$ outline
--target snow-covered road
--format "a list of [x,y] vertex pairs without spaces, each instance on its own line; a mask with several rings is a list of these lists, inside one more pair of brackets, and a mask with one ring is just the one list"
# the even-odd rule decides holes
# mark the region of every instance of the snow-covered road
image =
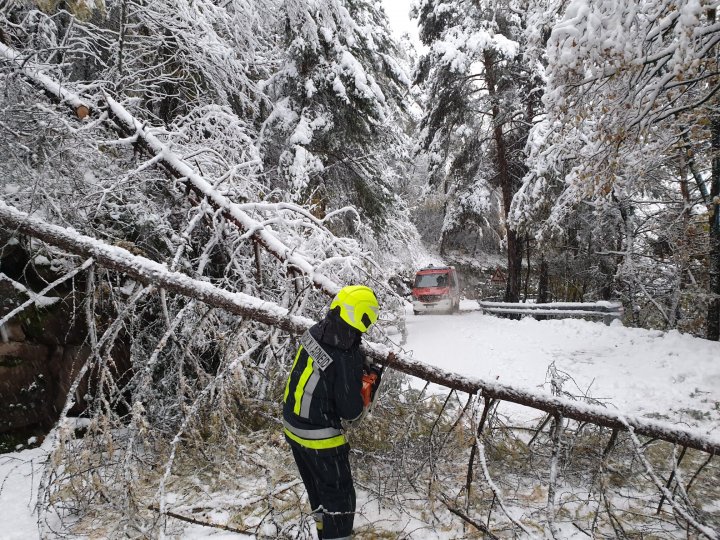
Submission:
[[[653,414],[674,422],[703,427],[709,431],[720,432],[720,343],[692,337],[675,331],[666,332],[627,328],[617,322],[608,327],[602,323],[571,319],[537,321],[528,317],[517,321],[481,314],[475,301],[463,301],[459,315],[414,315],[409,307],[407,317],[408,341],[404,347],[414,353],[414,358],[452,372],[530,389],[550,390],[547,373],[551,364],[572,377],[562,388],[575,395],[586,394],[626,413],[640,415]],[[528,415],[536,415],[533,411],[525,410]]]

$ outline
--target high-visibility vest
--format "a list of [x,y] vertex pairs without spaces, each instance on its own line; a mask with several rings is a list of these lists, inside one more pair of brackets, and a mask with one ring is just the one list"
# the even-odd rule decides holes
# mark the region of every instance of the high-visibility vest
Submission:
[[[284,433],[289,440],[303,447],[316,450],[323,450],[336,448],[348,443],[339,424],[339,414],[333,408],[335,395],[321,394],[330,388],[334,390],[332,380],[326,380],[324,385],[319,384],[327,377],[333,377],[337,369],[344,370],[349,369],[356,351],[340,351],[343,356],[337,364],[330,369],[335,360],[308,332],[300,338],[301,344],[294,359],[286,385],[284,395]],[[359,400],[359,390],[355,396],[356,388],[349,389],[345,400]],[[319,400],[332,409],[319,414],[318,409],[319,405],[312,406]],[[327,415],[337,416],[337,425],[327,425]],[[361,406],[358,414],[362,413]],[[360,382],[357,383],[358,390]]]

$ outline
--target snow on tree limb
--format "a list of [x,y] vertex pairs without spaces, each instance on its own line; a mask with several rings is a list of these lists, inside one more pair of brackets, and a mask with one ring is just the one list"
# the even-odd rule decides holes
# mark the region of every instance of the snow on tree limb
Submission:
[[480,437],[476,433],[475,443],[478,449],[478,455],[482,471],[486,481],[505,516],[517,527],[525,533],[528,537],[532,537],[531,531],[520,521],[514,517],[507,507],[504,501],[504,498],[501,491],[493,480],[488,468],[485,450],[485,446]]
[[232,293],[221,289],[207,282],[193,279],[182,273],[169,271],[166,266],[146,258],[134,255],[122,248],[109,245],[87,236],[82,235],[72,230],[50,224],[15,209],[0,200],[0,222],[11,228],[63,249],[74,254],[92,258],[101,266],[124,273],[142,283],[154,285],[226,310],[231,313],[256,320],[282,329],[295,334],[303,333],[314,321],[303,317],[288,315],[288,310],[273,303],[264,301],[242,293]]
[[644,467],[648,475],[659,490],[672,506],[674,510],[678,514],[702,535],[711,540],[717,540],[720,536],[708,526],[701,523],[685,508],[677,502],[673,492],[668,489],[668,487],[664,486],[642,449],[642,445],[635,435],[631,426],[628,430],[633,443],[634,450]]
[[[56,297],[48,297],[41,293],[36,293],[26,287],[21,283],[14,280],[0,271],[0,281],[7,281],[15,290],[28,296],[30,300],[22,305],[24,306],[34,304],[40,307],[45,307],[56,303],[59,299]],[[10,312],[0,319],[0,326],[17,313]],[[52,285],[57,285],[54,283],[49,287],[51,288],[45,287],[46,291],[52,290]]]
[[0,58],[3,58],[15,64],[28,79],[58,102],[68,104],[73,110],[78,118],[82,119],[86,117],[90,114],[90,106],[78,96],[65,88],[59,83],[53,79],[45,75],[31,62],[23,58],[21,53],[16,51],[0,42]]
[[686,428],[667,422],[625,415],[597,405],[591,405],[553,396],[548,393],[529,390],[499,383],[450,373],[407,357],[387,359],[390,351],[387,347],[375,344],[363,344],[363,349],[367,355],[392,368],[432,383],[474,394],[478,393],[484,396],[514,403],[554,414],[559,413],[565,418],[583,422],[589,422],[600,426],[627,431],[626,425],[632,426],[636,433],[707,452],[716,453],[720,452],[720,439],[718,435]]
[[106,94],[105,99],[113,119],[128,136],[135,136],[152,155],[158,158],[168,171],[176,178],[188,184],[192,190],[208,200],[216,208],[222,210],[226,218],[243,230],[251,232],[253,237],[272,254],[281,260],[296,267],[306,274],[313,283],[332,297],[341,287],[328,277],[316,271],[312,264],[281,241],[256,220],[214,188],[212,183],[208,181],[178,156],[163,142],[152,134],[120,104]]
[[[19,212],[0,202],[0,220],[26,233],[75,253],[95,258],[100,265],[127,273],[143,283],[150,283],[197,299],[214,306],[299,334],[313,322],[308,319],[288,316],[284,308],[246,295],[234,294],[176,272],[169,272],[164,266],[149,260],[133,256],[119,248],[104,245],[95,240],[44,223]],[[176,177],[185,181],[223,211],[228,218],[247,231],[256,231],[255,236],[274,255],[305,272],[315,284],[332,295],[339,287],[327,277],[317,272],[307,260],[297,255],[257,221],[214,189],[211,184],[179,158],[167,145],[152,135],[122,106],[108,97],[107,101],[115,120],[133,140],[139,140]],[[388,361],[389,349],[380,345],[368,344],[363,347],[369,356],[400,371],[444,386],[524,405],[551,413],[560,412],[566,418],[590,422],[615,429],[625,429],[621,416],[601,407],[586,405],[550,396],[445,372],[405,357]],[[629,421],[637,433],[720,454],[720,440],[705,433],[679,428],[669,423],[634,418]],[[44,74],[30,62],[23,60],[20,53],[0,43],[0,57],[16,64],[19,70],[37,86],[60,102],[69,104],[76,112],[81,105],[87,107],[83,100]]]
[[39,307],[46,307],[56,302],[59,298],[49,298],[44,295],[49,292],[62,283],[70,279],[78,273],[90,267],[93,263],[92,259],[88,259],[83,264],[52,282],[45,286],[37,295],[20,284],[0,273],[0,279],[5,279],[11,281],[16,288],[21,290],[27,294],[30,298],[26,301],[16,307],[0,318],[0,326],[2,326],[31,305],[36,305]]
[[[153,162],[159,162],[175,178],[187,184],[195,192],[206,199],[217,209],[221,210],[227,219],[249,234],[274,256],[300,270],[319,288],[332,297],[342,287],[327,276],[318,271],[308,260],[297,253],[273,234],[260,222],[254,219],[239,205],[230,200],[213,187],[214,183],[209,181],[199,174],[181,158],[166,144],[150,133],[148,129],[119,103],[105,94],[102,100],[106,102],[113,121],[128,138],[142,145],[152,156]],[[76,94],[63,87],[60,83],[45,75],[31,62],[22,59],[21,53],[5,45],[0,42],[0,58],[4,58],[16,64],[25,77],[56,101],[70,105],[80,119],[89,115],[90,107]],[[303,210],[299,207],[285,203],[284,208],[294,207],[299,211]]]
[[[181,273],[169,271],[164,265],[133,254],[119,247],[109,245],[71,230],[48,223],[17,210],[0,200],[0,224],[36,238],[75,254],[93,258],[98,265],[124,273],[140,282],[152,285],[192,298],[235,314],[267,324],[297,335],[304,331],[315,322],[308,318],[289,315],[288,310],[273,303],[240,293],[231,293],[206,282],[193,279]],[[374,343],[363,343],[363,351],[376,361],[409,375],[450,388],[518,404],[555,414],[560,414],[565,418],[592,423],[609,428],[626,430],[630,425],[636,433],[707,452],[720,453],[720,436],[680,427],[671,423],[629,416],[598,406],[585,404],[539,392],[447,372],[412,359],[405,355],[398,357],[386,346]]]

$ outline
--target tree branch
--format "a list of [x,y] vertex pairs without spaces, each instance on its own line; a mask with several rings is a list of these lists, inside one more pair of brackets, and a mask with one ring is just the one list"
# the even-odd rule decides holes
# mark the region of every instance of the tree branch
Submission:
[[[35,218],[8,205],[0,200],[0,223],[21,233],[32,236],[77,255],[93,258],[98,265],[123,273],[144,284],[150,284],[228,311],[281,329],[295,335],[301,334],[315,322],[311,319],[292,315],[282,306],[244,294],[228,292],[205,281],[195,280],[182,273],[169,271],[165,266],[146,258],[134,255],[122,248],[105,244],[97,240]],[[717,436],[679,427],[672,423],[628,416],[594,405],[579,403],[547,394],[451,373],[415,360],[406,355],[396,353],[385,345],[365,342],[360,346],[364,353],[384,365],[432,383],[473,394],[481,391],[484,397],[508,401],[575,420],[588,422],[609,428],[627,430],[629,425],[636,433],[711,453],[720,454],[720,440]]]

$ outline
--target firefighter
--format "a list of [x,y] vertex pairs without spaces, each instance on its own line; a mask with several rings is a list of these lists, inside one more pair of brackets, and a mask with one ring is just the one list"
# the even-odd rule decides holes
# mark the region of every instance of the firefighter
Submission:
[[362,335],[378,319],[379,305],[374,292],[367,286],[353,285],[342,288],[335,297],[325,318],[310,328],[302,337],[285,387],[283,412],[284,434],[290,446],[308,495],[319,538],[325,540],[350,538],[353,527],[356,498],[349,460],[349,445],[343,432],[342,420],[354,421],[364,416],[370,406],[380,380],[381,370],[367,363],[364,354],[359,350]]

